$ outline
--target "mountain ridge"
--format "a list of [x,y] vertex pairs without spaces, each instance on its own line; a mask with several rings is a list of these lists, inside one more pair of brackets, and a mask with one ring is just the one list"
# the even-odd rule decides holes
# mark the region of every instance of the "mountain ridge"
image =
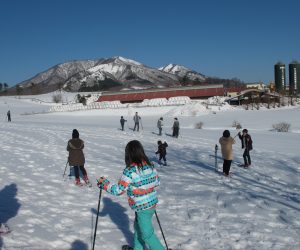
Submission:
[[183,66],[175,64],[169,64],[163,67],[157,69],[143,64],[134,60],[119,56],[108,58],[103,58],[92,60],[74,60],[55,65],[48,69],[37,74],[31,78],[21,82],[15,86],[15,90],[24,93],[30,92],[35,93],[45,93],[59,89],[64,89],[68,91],[92,91],[115,90],[145,89],[152,88],[161,88],[185,86],[191,83],[196,84],[200,84],[204,82],[206,77],[202,74]]

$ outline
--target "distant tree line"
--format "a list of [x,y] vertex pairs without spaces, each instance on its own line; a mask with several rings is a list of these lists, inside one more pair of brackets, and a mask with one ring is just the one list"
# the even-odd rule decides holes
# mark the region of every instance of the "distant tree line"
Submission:
[[1,83],[0,81],[0,92],[5,92],[8,88],[8,84],[6,83]]
[[182,86],[193,86],[197,85],[216,84],[223,84],[224,87],[238,87],[245,84],[244,82],[237,78],[228,79],[224,79],[216,77],[208,77],[204,80],[200,80],[196,78],[197,79],[192,80],[187,76],[185,76],[181,78],[180,82]]
[[83,82],[80,87],[79,92],[84,92],[101,91],[105,91],[110,89],[114,87],[122,86],[122,84],[111,79],[107,78],[103,80],[96,80],[92,86],[88,86],[86,82]]
[[226,87],[238,87],[245,84],[244,82],[237,78],[228,79],[224,79],[215,77],[208,77],[207,79],[206,77],[205,83],[212,84],[223,84],[225,88]]

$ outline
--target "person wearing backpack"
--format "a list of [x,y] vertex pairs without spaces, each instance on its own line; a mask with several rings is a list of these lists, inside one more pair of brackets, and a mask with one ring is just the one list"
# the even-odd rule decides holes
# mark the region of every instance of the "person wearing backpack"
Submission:
[[84,181],[86,184],[90,184],[87,174],[87,172],[84,166],[85,162],[85,157],[83,151],[84,145],[84,141],[79,138],[79,133],[77,129],[73,129],[72,135],[72,139],[69,140],[67,146],[67,151],[69,152],[69,156],[68,159],[69,165],[74,167],[75,175],[75,184],[77,185],[81,185],[79,173],[79,168],[81,172],[82,172]]

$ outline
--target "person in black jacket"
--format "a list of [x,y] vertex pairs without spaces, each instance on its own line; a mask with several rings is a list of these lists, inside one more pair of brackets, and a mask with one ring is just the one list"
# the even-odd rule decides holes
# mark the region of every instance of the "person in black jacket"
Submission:
[[121,128],[122,126],[122,131],[124,131],[124,126],[125,122],[126,122],[128,121],[124,119],[122,115],[121,117],[120,120]]
[[249,167],[251,165],[251,161],[250,152],[253,148],[252,145],[252,139],[250,135],[249,136],[248,131],[247,129],[243,129],[242,134],[239,131],[238,135],[241,141],[242,145],[242,149],[244,149],[243,157],[244,159],[244,167]]
[[164,164],[162,165],[166,166],[167,164],[166,157],[166,153],[167,155],[166,149],[168,146],[168,144],[166,142],[162,143],[163,142],[159,140],[157,143],[158,143],[158,149],[156,153],[154,154],[159,154],[159,163],[161,166],[162,162],[161,164],[161,159],[165,160],[164,161]]
[[8,122],[11,122],[11,114],[10,110],[8,110],[7,115]]

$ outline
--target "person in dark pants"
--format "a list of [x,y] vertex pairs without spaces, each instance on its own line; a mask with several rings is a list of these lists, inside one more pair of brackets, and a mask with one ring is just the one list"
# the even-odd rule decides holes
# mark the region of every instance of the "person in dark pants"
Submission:
[[83,178],[86,184],[89,184],[89,181],[86,170],[84,167],[85,161],[85,159],[83,151],[84,145],[84,141],[79,138],[79,133],[77,129],[74,129],[72,133],[72,139],[68,141],[67,147],[67,151],[69,151],[69,158],[68,156],[69,165],[74,167],[75,175],[75,184],[77,185],[81,185],[80,181],[79,170],[79,168],[83,175]]
[[124,126],[125,122],[126,122],[128,121],[124,119],[122,115],[120,121],[120,122],[122,130],[123,132],[124,130]]
[[248,130],[244,128],[241,135],[240,131],[238,135],[241,141],[242,145],[242,149],[244,149],[243,157],[244,159],[244,167],[248,168],[251,164],[250,150],[251,151],[253,149],[252,144],[252,139],[250,135],[248,134]]
[[157,126],[159,130],[159,134],[161,137],[162,133],[163,121],[163,117],[160,117],[160,118],[157,123]]
[[10,110],[8,110],[7,115],[8,122],[11,122],[11,114]]
[[133,116],[134,124],[135,124],[134,127],[133,131],[137,130],[136,129],[136,127],[138,132],[139,130],[139,123],[141,119],[141,118],[138,114],[138,112],[136,112],[134,118]]
[[229,174],[230,169],[233,157],[233,151],[232,146],[235,142],[235,140],[230,136],[230,132],[227,130],[226,129],[223,133],[223,135],[219,140],[220,146],[221,144],[221,149],[223,160],[223,172],[225,176],[228,176]]
[[178,138],[179,134],[179,123],[178,118],[174,118],[173,129],[173,137],[174,137]]
[[160,140],[156,143],[158,143],[158,149],[156,153],[154,154],[159,154],[159,163],[161,166],[161,159],[165,160],[164,161],[164,164],[162,165],[166,166],[167,164],[166,157],[166,153],[167,155],[166,149],[168,146],[168,145],[165,141],[163,144]]

